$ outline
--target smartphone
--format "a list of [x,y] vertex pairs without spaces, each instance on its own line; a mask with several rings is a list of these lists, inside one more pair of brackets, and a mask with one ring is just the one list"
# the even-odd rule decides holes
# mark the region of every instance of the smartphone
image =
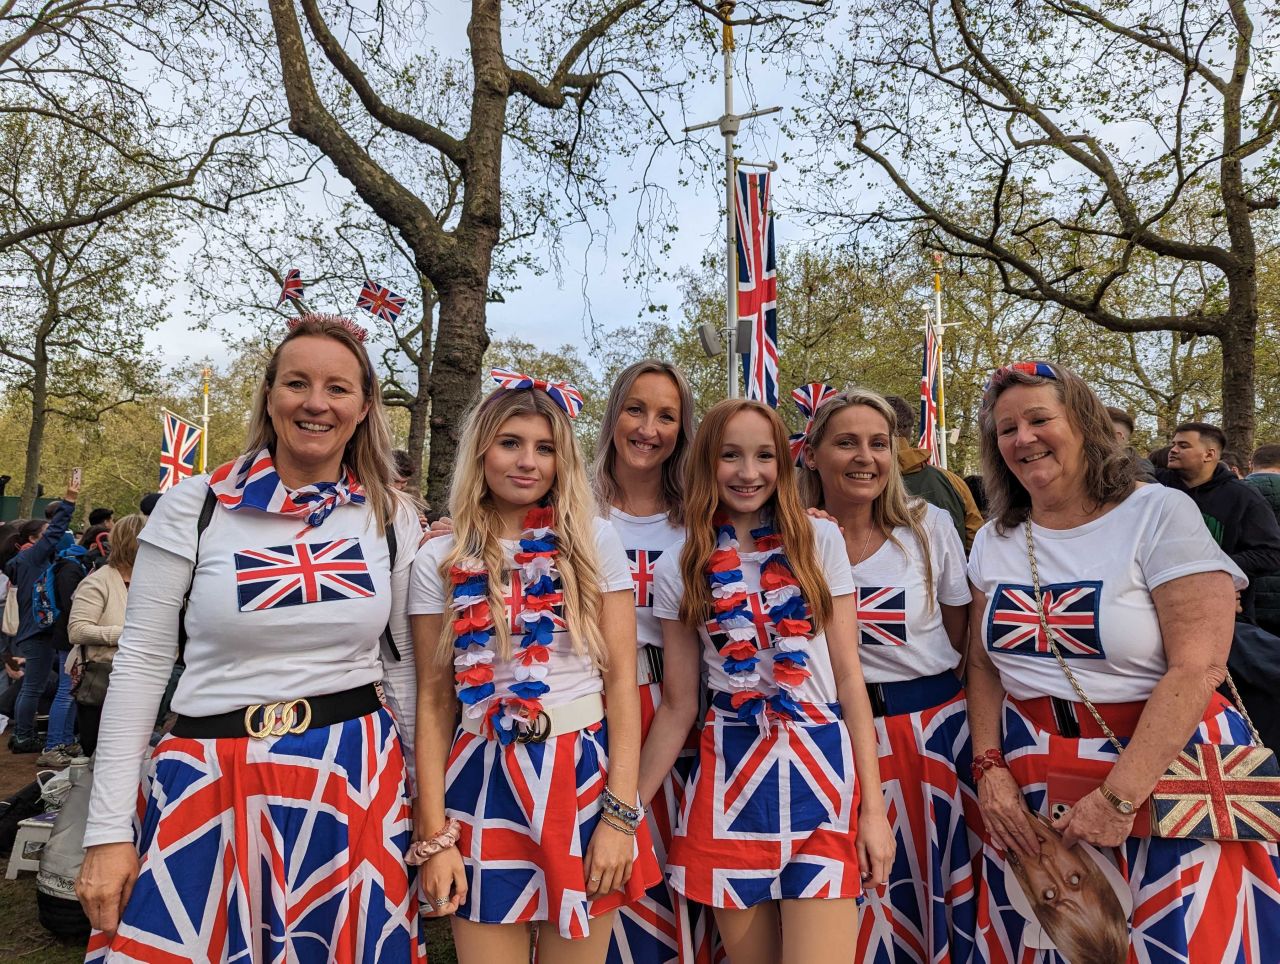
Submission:
[[72,469],[70,483],[73,488],[80,489],[82,482],[82,470],[79,466]]

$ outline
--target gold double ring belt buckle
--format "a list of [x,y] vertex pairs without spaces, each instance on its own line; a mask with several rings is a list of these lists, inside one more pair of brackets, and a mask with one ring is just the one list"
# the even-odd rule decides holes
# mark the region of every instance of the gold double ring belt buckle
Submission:
[[544,743],[549,737],[551,730],[551,720],[545,711],[539,711],[538,715],[530,721],[528,727],[518,734],[516,738],[517,742],[522,744],[535,743]]
[[[246,708],[244,719],[245,729],[248,736],[260,740],[270,736],[279,737],[292,733],[299,734],[307,730],[311,722],[313,712],[307,699],[297,699],[266,704],[255,704]],[[262,715],[260,719],[254,720],[259,711]]]

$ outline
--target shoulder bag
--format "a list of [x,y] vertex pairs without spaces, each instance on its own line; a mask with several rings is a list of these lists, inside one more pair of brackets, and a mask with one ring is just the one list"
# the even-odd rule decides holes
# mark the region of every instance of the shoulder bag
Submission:
[[[1191,743],[1178,753],[1156,785],[1150,796],[1152,835],[1157,837],[1280,842],[1280,767],[1273,752],[1264,746],[1228,672],[1226,680],[1236,707],[1247,724],[1255,745]],[[1078,697],[1119,754],[1125,749],[1083,690],[1058,647],[1043,607],[1030,520],[1024,525],[1036,607],[1042,629],[1052,653]]]

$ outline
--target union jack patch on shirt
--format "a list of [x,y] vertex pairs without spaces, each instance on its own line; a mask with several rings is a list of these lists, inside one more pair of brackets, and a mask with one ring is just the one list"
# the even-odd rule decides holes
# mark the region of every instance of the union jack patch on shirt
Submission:
[[872,645],[904,646],[908,640],[907,630],[906,591],[904,587],[857,587],[857,617],[860,645]]
[[[1044,585],[1041,592],[1046,619],[1059,649],[1065,658],[1102,659],[1105,655],[1099,629],[1099,614],[1102,584],[1101,580]],[[995,652],[1008,652],[1052,658],[1052,652],[1040,623],[1033,587],[1000,583],[994,592],[987,625],[988,650]]]
[[662,554],[662,550],[625,549],[633,582],[637,608],[651,608],[653,604],[654,566]]
[[304,543],[260,549],[246,549],[234,553],[239,607],[240,612],[251,612],[327,601],[372,597],[377,594],[358,539],[347,538],[315,543]]

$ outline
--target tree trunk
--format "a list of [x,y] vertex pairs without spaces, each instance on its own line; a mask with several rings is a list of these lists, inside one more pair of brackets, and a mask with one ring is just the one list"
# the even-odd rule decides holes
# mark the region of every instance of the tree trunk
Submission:
[[24,519],[31,517],[34,502],[37,496],[43,445],[43,435],[47,419],[47,358],[42,345],[37,344],[35,355],[36,363],[32,380],[32,404],[31,421],[26,448],[26,457],[23,482],[17,518]]
[[430,381],[431,432],[426,497],[433,509],[445,512],[453,468],[465,413],[479,397],[481,364],[490,340],[485,326],[486,270],[477,280],[455,282],[446,287],[439,287],[439,318]]
[[1227,437],[1228,446],[1239,458],[1247,460],[1253,452],[1255,424],[1255,370],[1258,311],[1256,293],[1256,276],[1251,266],[1241,272],[1244,277],[1229,277],[1230,302],[1228,314],[1224,321],[1220,338],[1222,345],[1222,397],[1223,429]]

